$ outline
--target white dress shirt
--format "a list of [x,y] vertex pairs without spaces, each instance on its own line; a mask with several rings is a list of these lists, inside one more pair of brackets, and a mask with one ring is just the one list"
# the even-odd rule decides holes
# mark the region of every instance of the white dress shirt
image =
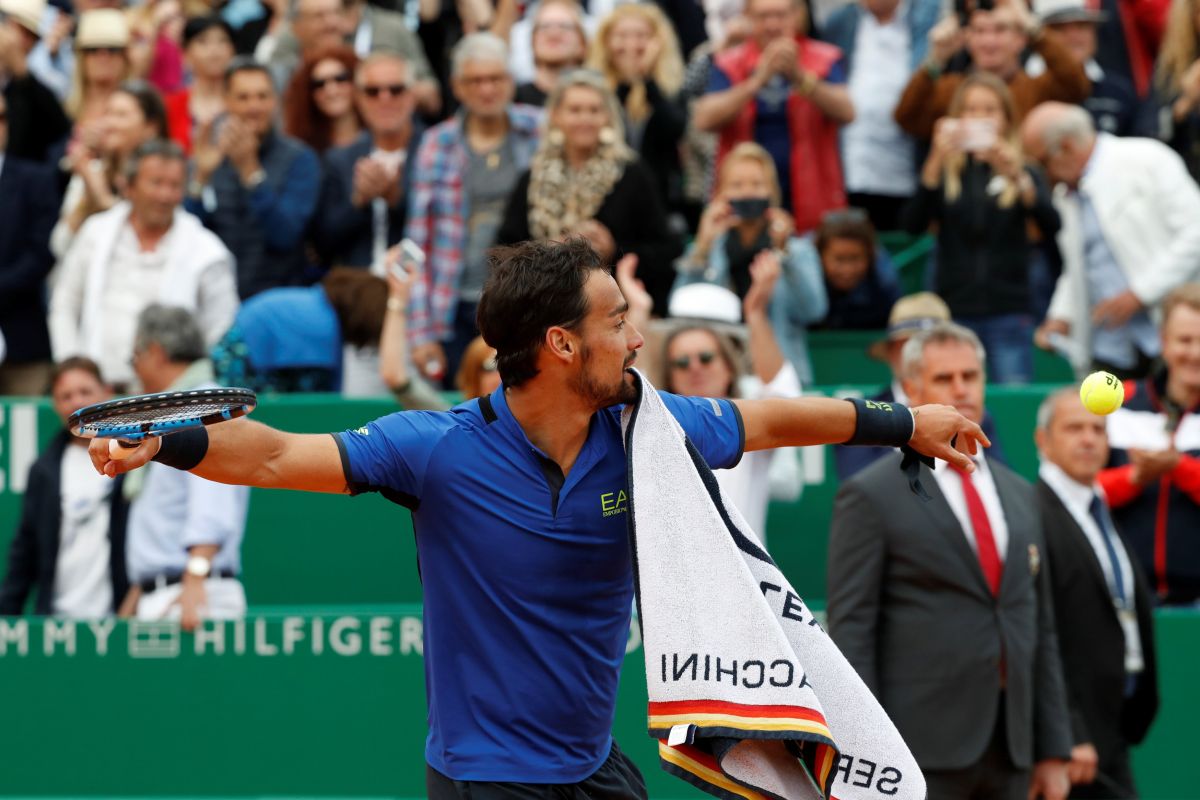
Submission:
[[854,58],[847,88],[855,108],[855,120],[842,128],[843,161],[847,191],[902,197],[914,194],[917,185],[915,143],[896,123],[893,113],[910,78],[911,38],[906,9],[902,4],[887,23],[882,23],[870,12],[860,14],[855,41]]
[[[1006,519],[994,481],[985,457],[979,455],[974,458],[977,469],[969,477],[981,500],[988,518],[996,548],[1000,561],[1005,563],[1009,536]],[[934,474],[940,489],[959,523],[972,551],[978,556],[978,550],[959,473],[949,467],[949,463],[939,459],[935,463]]]

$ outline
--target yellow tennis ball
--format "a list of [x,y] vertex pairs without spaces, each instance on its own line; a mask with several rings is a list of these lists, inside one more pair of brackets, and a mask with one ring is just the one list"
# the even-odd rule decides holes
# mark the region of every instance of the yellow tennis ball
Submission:
[[1108,415],[1120,408],[1124,400],[1124,392],[1121,380],[1110,373],[1103,371],[1099,371],[1091,374],[1085,378],[1080,387],[1080,397],[1085,407],[1092,413],[1098,415]]

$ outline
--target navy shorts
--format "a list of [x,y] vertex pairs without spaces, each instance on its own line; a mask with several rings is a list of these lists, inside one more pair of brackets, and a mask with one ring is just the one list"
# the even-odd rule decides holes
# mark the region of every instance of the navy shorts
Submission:
[[620,749],[614,740],[609,756],[597,771],[582,781],[572,784],[545,784],[498,782],[455,781],[427,765],[427,795],[430,800],[564,800],[575,798],[594,800],[647,800],[645,782],[638,768]]

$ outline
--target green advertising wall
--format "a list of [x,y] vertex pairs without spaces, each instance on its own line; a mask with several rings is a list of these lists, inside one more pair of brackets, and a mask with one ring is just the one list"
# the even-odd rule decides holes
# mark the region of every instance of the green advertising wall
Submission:
[[[425,714],[418,605],[319,611],[296,609],[256,612],[241,622],[208,623],[198,635],[182,634],[172,623],[44,623],[31,619],[0,619],[0,681],[4,687],[4,724],[0,726],[0,793],[7,797],[282,797],[423,798]],[[1200,619],[1195,614],[1159,612],[1158,626],[1164,705],[1148,743],[1137,751],[1135,766],[1144,800],[1183,800],[1197,797],[1189,767],[1194,741],[1192,720],[1200,698],[1189,656],[1200,633]],[[652,798],[698,798],[706,796],[658,768],[656,745],[645,733],[646,690],[641,648],[633,633],[619,694],[615,736],[644,772]]]

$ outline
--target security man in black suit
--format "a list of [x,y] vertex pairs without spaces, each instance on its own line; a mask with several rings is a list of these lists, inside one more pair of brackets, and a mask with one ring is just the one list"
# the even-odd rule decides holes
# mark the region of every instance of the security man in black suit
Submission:
[[1157,712],[1159,702],[1155,664],[1152,600],[1138,561],[1132,557],[1108,513],[1108,506],[1095,478],[1108,461],[1109,451],[1105,420],[1086,411],[1073,387],[1050,394],[1038,411],[1036,440],[1042,459],[1037,490],[1045,536],[1074,742],[1068,770],[1073,786],[1070,798],[1137,798],[1128,746],[1142,742]]
[[[929,800],[1064,800],[1069,790],[1067,763],[1072,742],[1041,530],[1033,487],[982,451],[974,459],[974,472],[961,472],[940,459],[933,468],[920,466],[920,483],[930,498],[924,502],[912,493],[897,452],[879,461],[844,483],[838,493],[830,532],[828,618],[830,636],[889,713],[925,775]],[[916,333],[905,345],[901,357],[905,391],[915,407],[929,402],[951,405],[977,423],[983,417],[985,352],[975,333],[951,322]]]

